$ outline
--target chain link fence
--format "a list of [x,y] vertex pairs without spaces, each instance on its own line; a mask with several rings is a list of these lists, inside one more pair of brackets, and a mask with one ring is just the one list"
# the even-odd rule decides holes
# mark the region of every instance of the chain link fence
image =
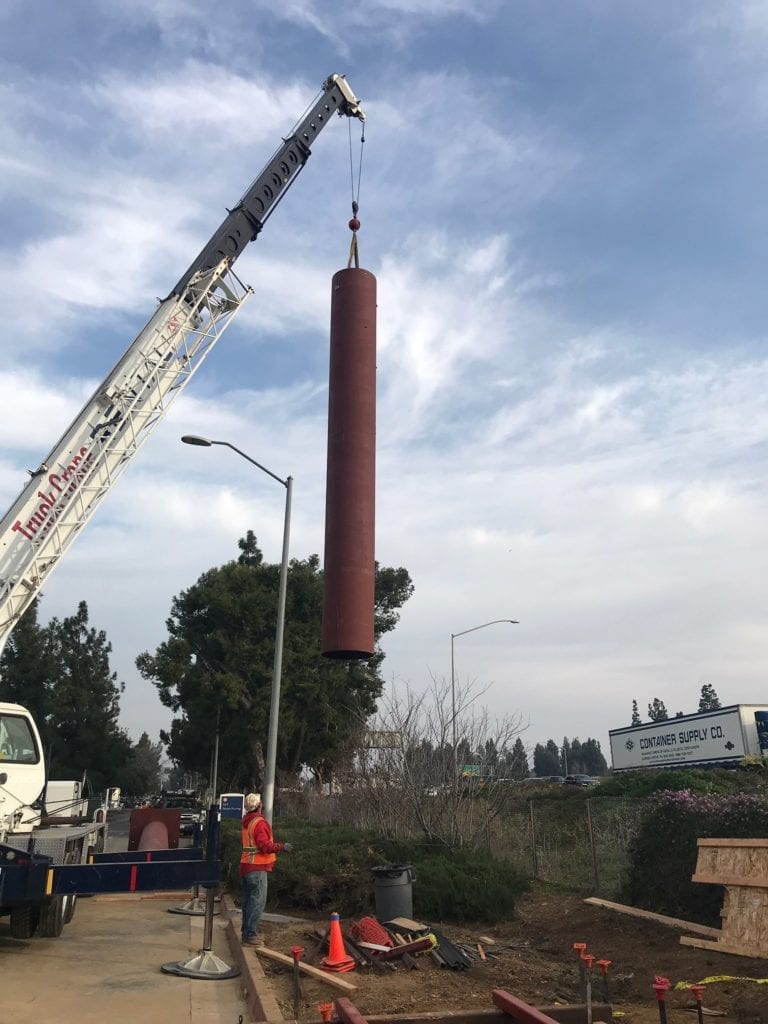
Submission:
[[[604,797],[580,799],[542,798],[512,799],[496,814],[487,816],[483,825],[483,804],[477,801],[462,802],[461,833],[465,838],[471,834],[474,842],[486,846],[493,855],[510,861],[520,873],[532,878],[609,899],[617,898],[629,867],[627,850],[638,823],[644,800],[619,797]],[[425,834],[424,806],[421,820],[393,789],[388,788],[384,794],[349,790],[339,795],[301,800],[301,806],[283,806],[280,811],[295,814],[316,824],[341,823],[360,828],[370,828],[394,838],[407,838]]]
[[529,799],[525,813],[521,810],[498,818],[489,832],[489,847],[494,855],[511,860],[517,869],[533,878],[610,899],[618,895],[629,865],[627,854],[628,844],[638,822],[643,801],[638,799],[601,797],[597,799],[573,800]]

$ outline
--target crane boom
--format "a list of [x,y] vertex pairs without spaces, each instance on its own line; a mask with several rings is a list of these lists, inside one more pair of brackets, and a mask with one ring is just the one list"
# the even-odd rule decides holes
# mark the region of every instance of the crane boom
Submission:
[[232,264],[261,228],[310,155],[310,144],[334,113],[365,120],[360,105],[342,75],[333,75],[326,80],[319,97],[234,207],[118,362],[97,389],[38,468],[30,473],[30,479],[0,523],[0,653],[14,626],[127,465],[164,416],[173,399],[177,397],[251,293],[233,273]]
[[209,269],[225,257],[233,263],[248,243],[256,238],[271,213],[309,157],[311,143],[334,113],[365,120],[365,115],[343,76],[332,75],[325,82],[320,96],[275,153],[236,206],[232,209],[208,242],[175,285],[172,293],[179,294],[197,271]]

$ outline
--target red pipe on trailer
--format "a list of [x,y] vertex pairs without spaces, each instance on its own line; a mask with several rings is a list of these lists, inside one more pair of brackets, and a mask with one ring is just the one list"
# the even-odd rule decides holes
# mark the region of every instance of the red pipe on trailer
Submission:
[[324,573],[323,611],[321,649],[325,656],[337,659],[367,659],[374,654],[375,544],[376,327],[376,278],[365,269],[349,268],[335,273],[332,282]]

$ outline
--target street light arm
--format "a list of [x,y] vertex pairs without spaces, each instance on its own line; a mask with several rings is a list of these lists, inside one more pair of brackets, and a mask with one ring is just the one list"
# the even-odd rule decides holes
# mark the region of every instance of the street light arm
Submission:
[[288,480],[292,478],[284,480],[231,443],[226,441],[216,440],[197,435],[185,435],[180,439],[183,443],[195,446],[210,447],[215,445],[227,447],[234,451],[246,460],[264,472],[285,487],[289,487]]
[[288,485],[287,480],[284,480],[231,443],[224,441],[214,441],[210,444],[225,446],[236,452],[242,457],[274,479],[286,488]]
[[493,620],[460,632],[450,634],[453,641],[456,638],[478,630],[494,624],[504,623],[515,624],[519,624],[518,620],[513,620],[502,619],[498,620]]

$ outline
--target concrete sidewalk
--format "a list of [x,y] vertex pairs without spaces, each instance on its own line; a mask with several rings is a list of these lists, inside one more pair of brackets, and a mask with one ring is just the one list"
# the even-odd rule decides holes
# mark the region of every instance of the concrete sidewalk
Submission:
[[[232,1024],[251,1019],[244,993],[251,987],[250,976],[223,980],[190,979],[161,973],[161,964],[188,960],[203,947],[203,917],[167,913],[170,908],[182,905],[188,897],[185,893],[155,899],[130,895],[79,899],[75,916],[58,939],[13,940],[5,918],[0,924],[0,968],[3,980],[0,1001],[0,1019],[18,1024],[102,1024],[106,1021],[173,1024]],[[238,966],[227,939],[227,919],[224,914],[214,917],[212,951],[230,966]]]

